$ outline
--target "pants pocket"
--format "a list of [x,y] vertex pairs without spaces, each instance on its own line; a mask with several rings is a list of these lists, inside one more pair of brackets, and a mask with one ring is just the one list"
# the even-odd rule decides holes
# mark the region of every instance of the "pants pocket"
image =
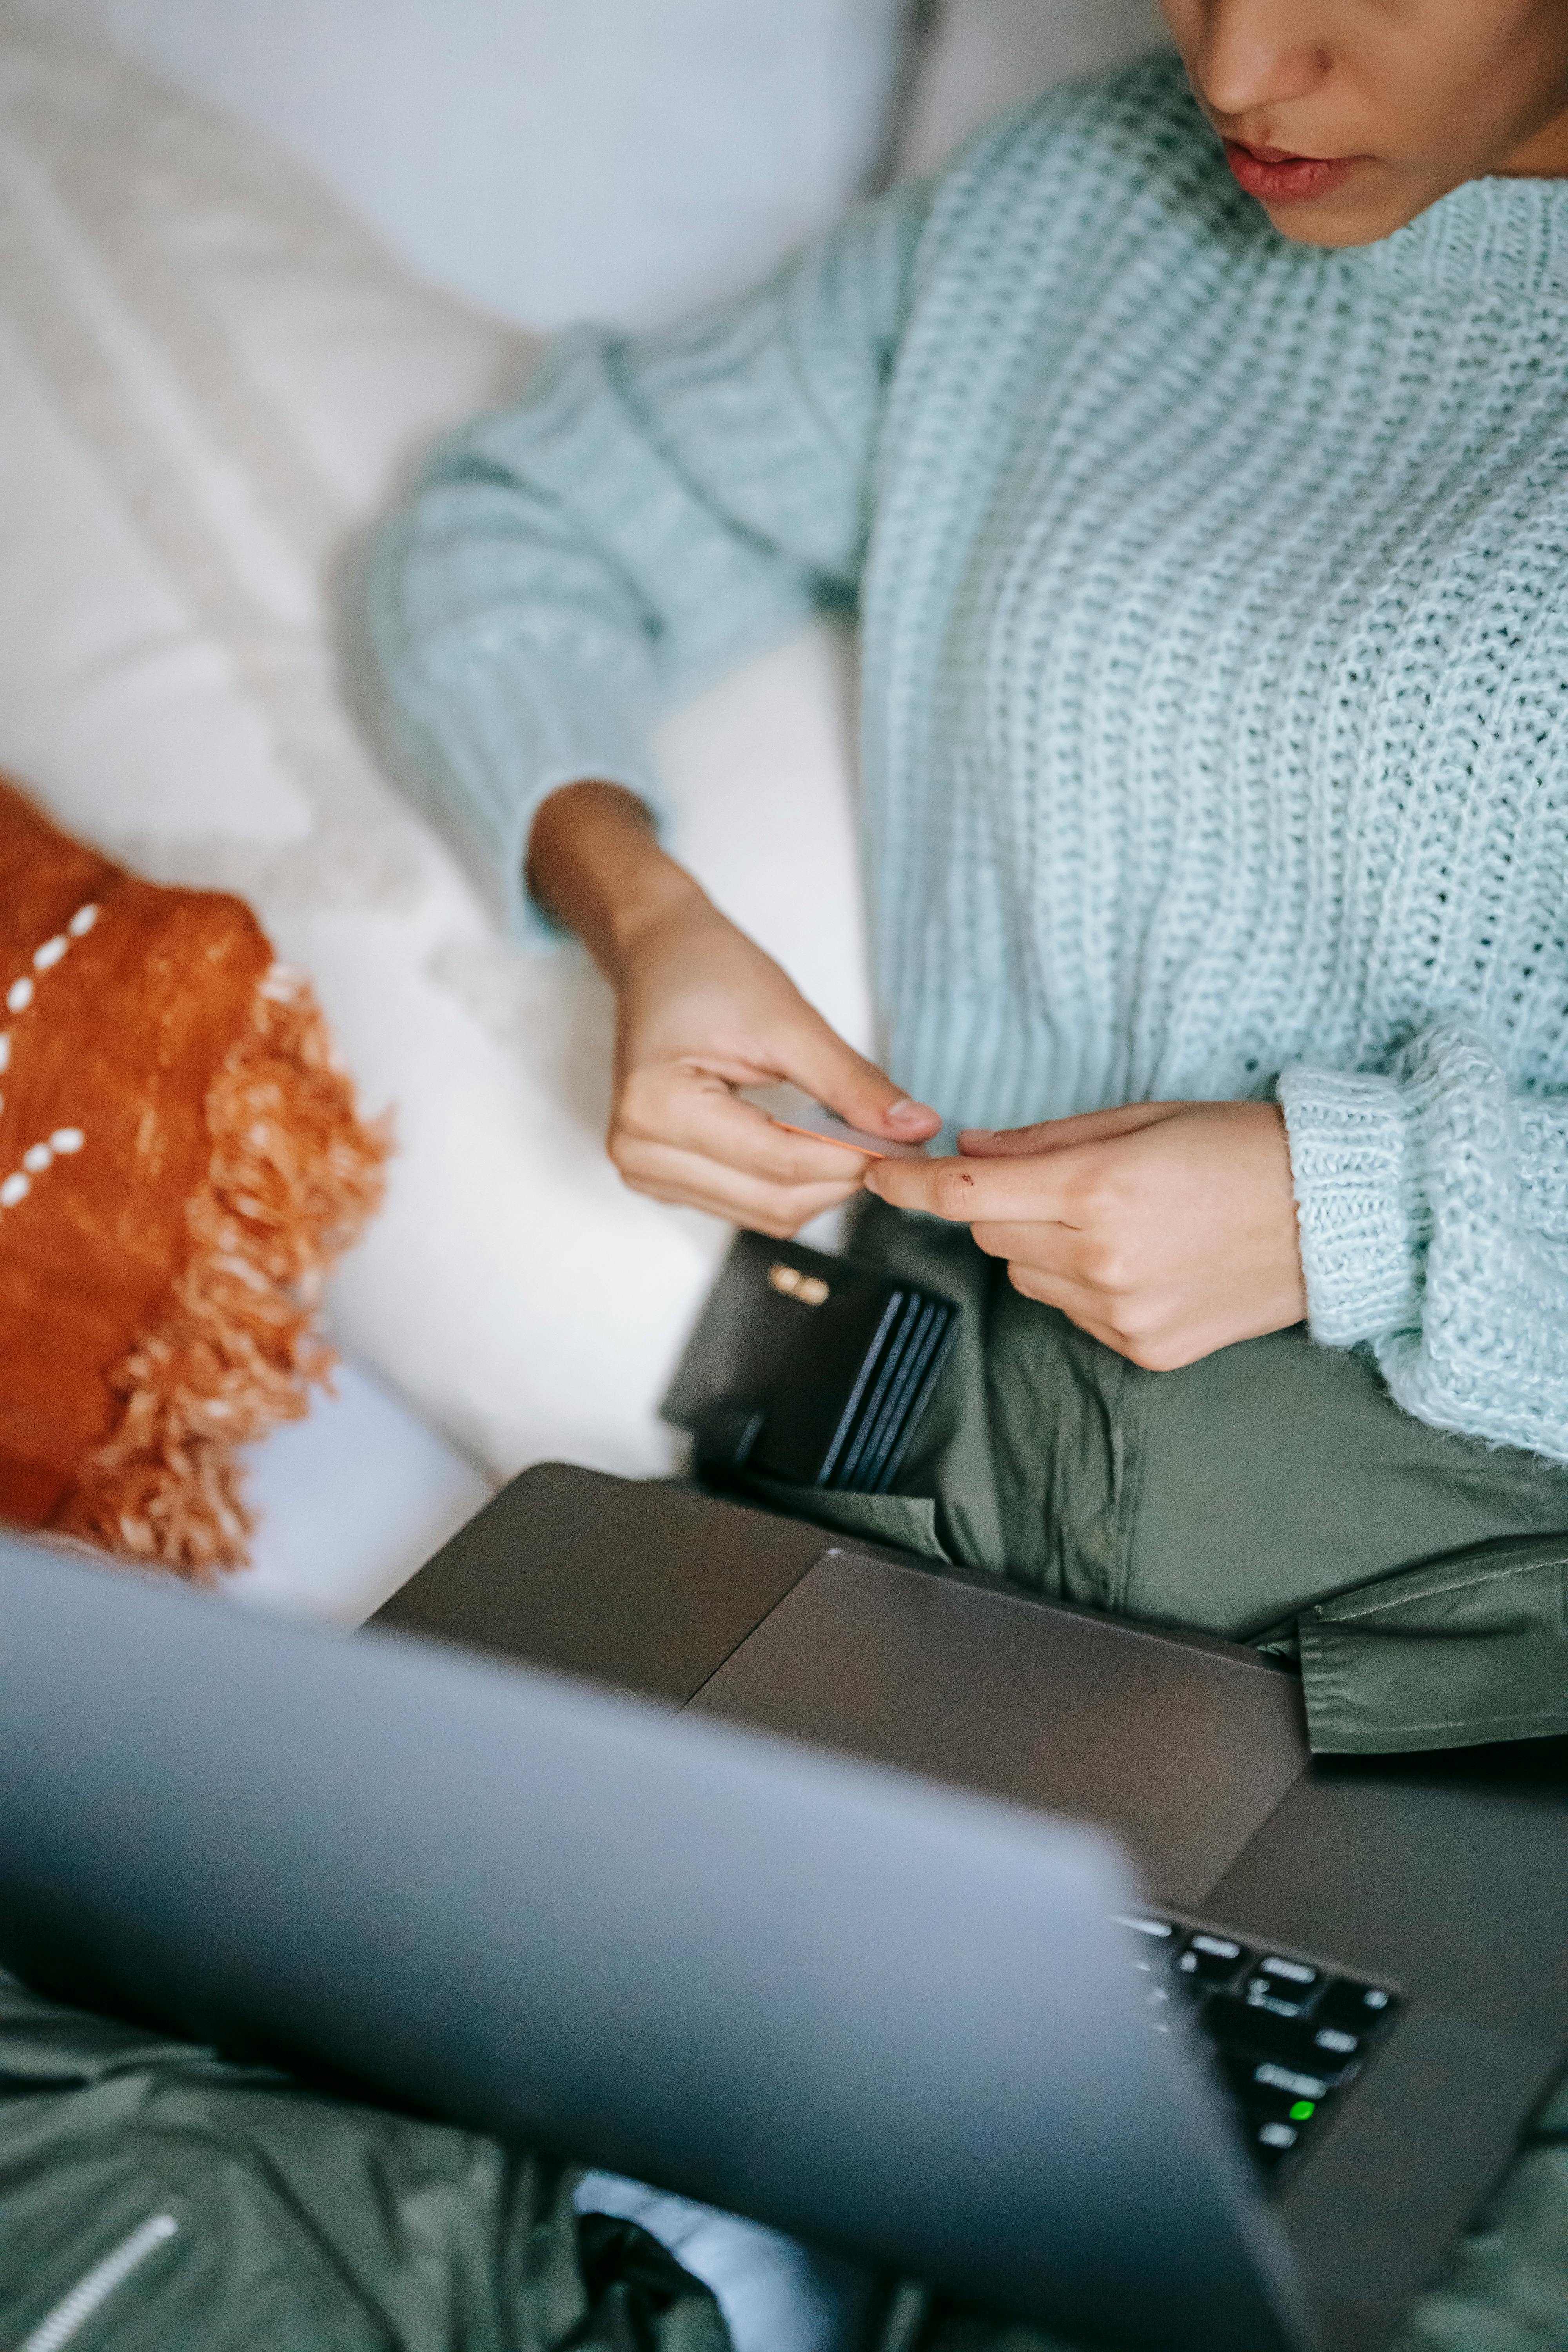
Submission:
[[1334,1597],[1303,1612],[1299,1621],[1300,1653],[1312,1747],[1316,1752],[1377,1753],[1443,1748],[1568,1733],[1568,1533],[1505,1538],[1452,1553]]
[[735,1482],[739,1495],[749,1494],[795,1518],[809,1521],[835,1533],[868,1539],[942,1563],[952,1564],[937,1529],[937,1505],[931,1497],[863,1494],[792,1486],[756,1475],[746,1475]]

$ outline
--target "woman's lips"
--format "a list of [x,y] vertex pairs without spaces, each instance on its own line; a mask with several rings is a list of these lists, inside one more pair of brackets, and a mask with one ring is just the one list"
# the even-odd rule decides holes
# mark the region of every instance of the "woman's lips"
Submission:
[[1226,153],[1232,172],[1246,193],[1269,205],[1313,200],[1335,190],[1356,166],[1359,157],[1319,158],[1292,155],[1279,150],[1251,147],[1232,140],[1226,140]]

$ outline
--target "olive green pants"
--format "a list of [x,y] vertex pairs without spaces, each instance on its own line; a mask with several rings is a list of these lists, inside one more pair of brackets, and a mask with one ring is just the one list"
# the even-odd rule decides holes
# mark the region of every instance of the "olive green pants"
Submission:
[[729,2352],[728,2335],[712,2297],[635,2226],[574,2214],[572,2170],[467,2131],[338,2098],[263,2068],[226,2063],[212,2051],[48,2001],[0,1973],[0,2345],[16,2352]]
[[1237,1345],[1177,1372],[1147,1373],[1017,1292],[962,1230],[871,1203],[855,1229],[854,1256],[954,1297],[964,1309],[958,1348],[889,1497],[816,1495],[791,1498],[826,1524],[1005,1575],[1051,1597],[1275,1648],[1300,1659],[1313,1743],[1320,1750],[1368,1751],[1439,1748],[1568,1732],[1568,1468],[1426,1427],[1396,1408],[1364,1355],[1318,1347],[1299,1328]]

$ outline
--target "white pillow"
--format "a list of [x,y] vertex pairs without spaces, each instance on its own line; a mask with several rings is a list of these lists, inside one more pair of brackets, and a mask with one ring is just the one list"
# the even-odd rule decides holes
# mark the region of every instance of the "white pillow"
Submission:
[[[527,355],[521,342],[405,281],[319,193],[253,141],[102,52],[33,29],[16,0],[0,2],[0,765],[29,783],[60,819],[158,877],[236,887],[254,902],[280,951],[311,973],[369,1107],[393,1102],[401,1142],[387,1209],[335,1286],[340,1335],[499,1475],[552,1454],[627,1473],[658,1473],[672,1458],[656,1401],[727,1236],[711,1222],[631,1197],[602,1156],[610,1048],[607,995],[575,949],[531,961],[500,941],[454,861],[373,768],[340,706],[327,644],[325,588],[348,533],[378,506],[411,449],[515,379]],[[719,896],[792,967],[828,1015],[862,1043],[868,1029],[848,804],[847,648],[825,630],[772,655],[672,723],[664,750],[684,850]]]
[[742,287],[844,208],[876,160],[898,71],[903,0],[40,0],[56,22],[105,34],[191,94],[230,109],[322,176],[403,258],[446,289],[535,329],[589,314],[633,323],[653,322]]
[[913,86],[900,142],[900,170],[913,176],[934,170],[969,133],[991,118],[1061,81],[1168,45],[1168,35],[1155,0],[939,0]]

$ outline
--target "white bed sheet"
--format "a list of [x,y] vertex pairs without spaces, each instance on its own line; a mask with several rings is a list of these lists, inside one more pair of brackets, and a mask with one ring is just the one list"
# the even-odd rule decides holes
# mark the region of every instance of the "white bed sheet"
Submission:
[[250,1453],[247,1492],[260,1518],[250,1567],[225,1579],[220,1589],[239,1605],[348,1629],[359,1624],[490,1499],[497,1482],[438,1434],[416,1411],[363,1367],[347,1361],[337,1371],[334,1394],[318,1399],[308,1420],[284,1427]]

